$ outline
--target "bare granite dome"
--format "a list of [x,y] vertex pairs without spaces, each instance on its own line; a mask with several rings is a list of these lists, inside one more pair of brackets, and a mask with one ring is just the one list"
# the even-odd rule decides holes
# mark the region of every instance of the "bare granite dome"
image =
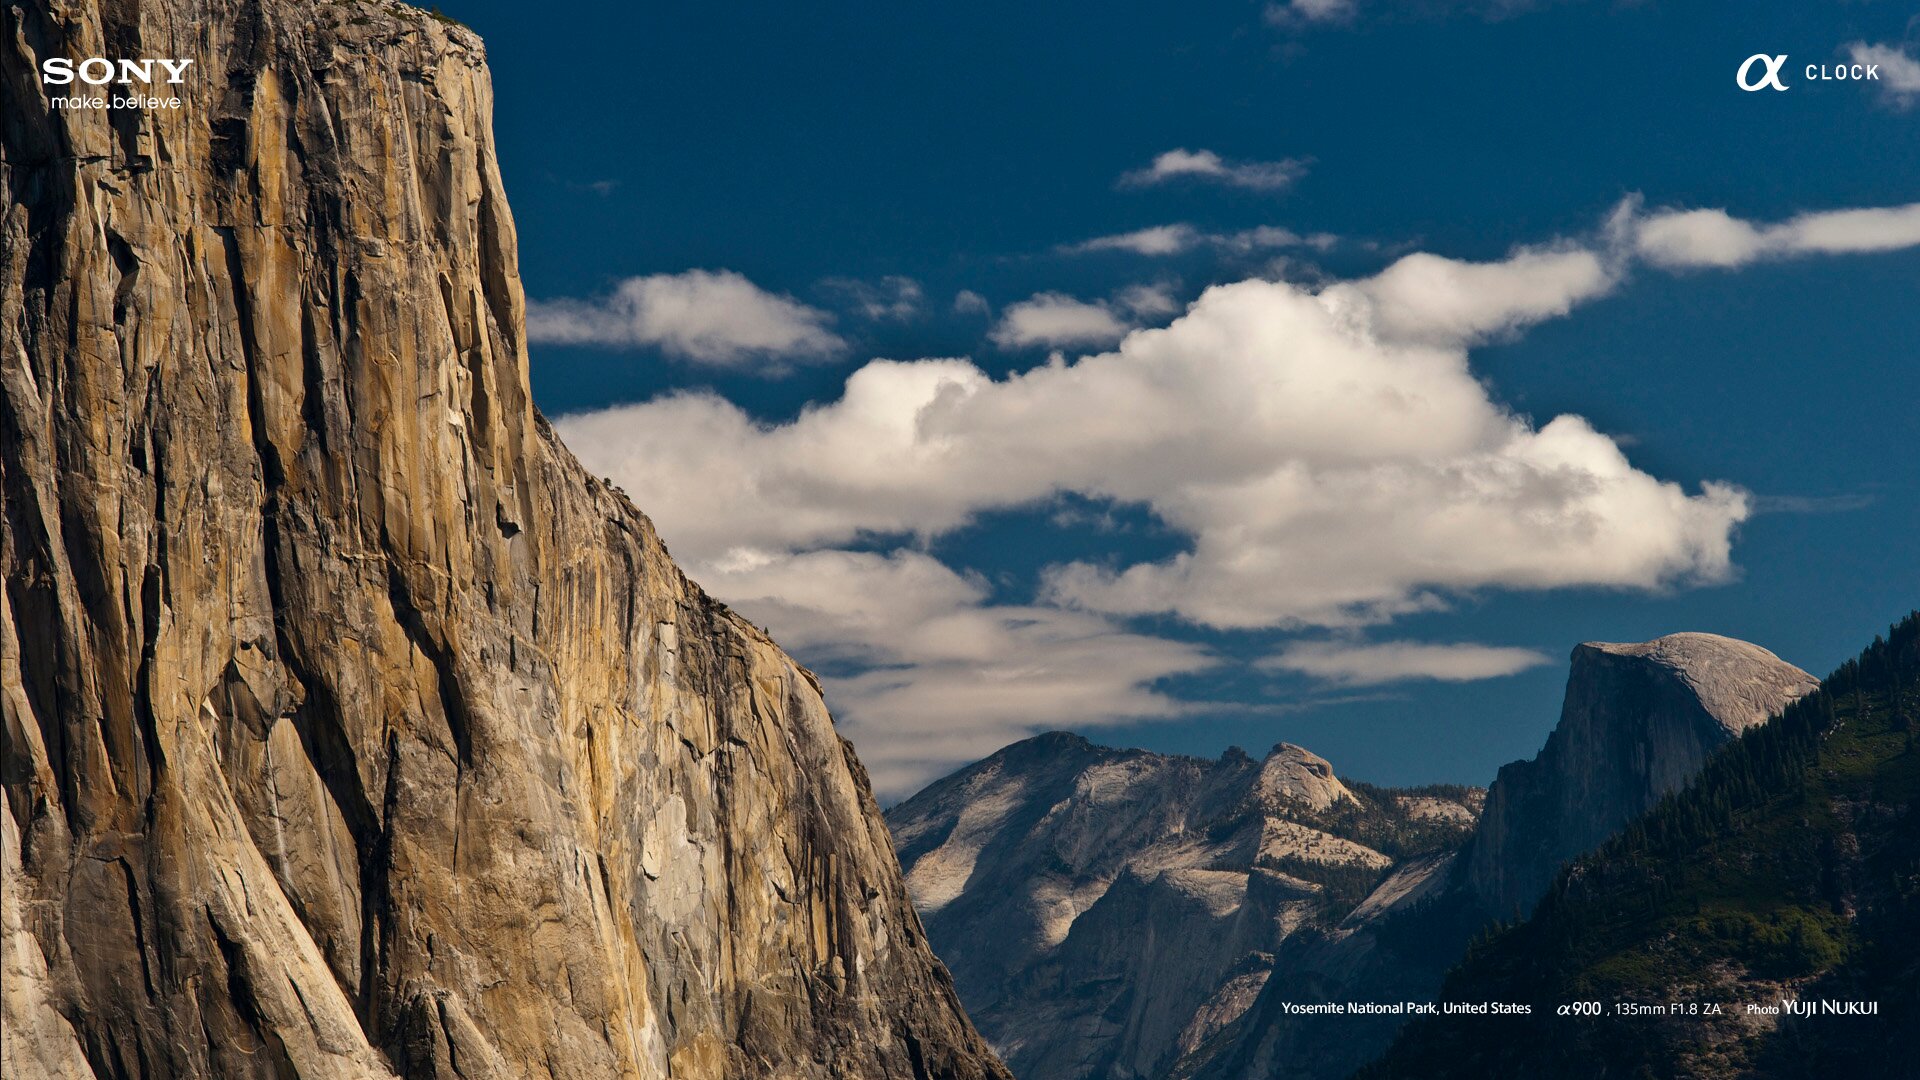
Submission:
[[1816,688],[1819,680],[1764,648],[1742,640],[1701,632],[1679,632],[1641,643],[1588,642],[1578,647],[1621,657],[1639,658],[1666,669],[1689,688],[1707,713],[1733,734],[1769,719],[1779,708]]
[[1302,803],[1317,810],[1326,810],[1342,799],[1359,801],[1335,775],[1331,764],[1322,757],[1294,744],[1279,743],[1262,764],[1254,789],[1258,796],[1269,799],[1277,798]]
[[1693,778],[1714,750],[1748,727],[1763,722],[1819,684],[1812,676],[1755,644],[1713,634],[1691,632],[1668,635],[1642,643],[1585,643],[1574,648],[1561,719],[1537,758],[1504,766],[1491,787],[1471,852],[1471,876],[1476,890],[1499,913],[1530,907],[1566,861],[1596,846],[1617,828]]

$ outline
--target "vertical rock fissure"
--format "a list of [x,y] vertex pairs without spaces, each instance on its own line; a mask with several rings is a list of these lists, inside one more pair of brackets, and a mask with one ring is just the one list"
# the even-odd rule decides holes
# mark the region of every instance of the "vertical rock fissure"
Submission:
[[425,615],[415,602],[406,575],[389,554],[387,560],[388,597],[399,624],[412,644],[434,669],[439,703],[449,735],[454,745],[455,764],[463,771],[472,765],[472,724],[464,694],[464,686],[458,676],[450,647],[441,643],[427,623]]

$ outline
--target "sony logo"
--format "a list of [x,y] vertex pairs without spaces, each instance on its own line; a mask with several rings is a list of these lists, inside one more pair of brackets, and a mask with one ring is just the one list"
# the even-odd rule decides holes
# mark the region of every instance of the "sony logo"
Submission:
[[157,64],[169,85],[184,82],[187,68],[195,62],[191,59],[110,60],[100,57],[91,57],[77,62],[70,58],[56,57],[41,62],[42,85],[68,85],[77,80],[88,85],[99,86],[115,82],[152,84],[155,80],[155,68]]

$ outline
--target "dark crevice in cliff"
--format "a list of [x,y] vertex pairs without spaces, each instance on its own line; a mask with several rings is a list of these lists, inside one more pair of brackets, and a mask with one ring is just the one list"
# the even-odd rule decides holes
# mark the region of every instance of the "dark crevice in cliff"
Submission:
[[247,401],[251,439],[262,469],[264,517],[269,520],[274,516],[277,489],[285,482],[286,473],[279,449],[273,442],[266,426],[267,412],[256,347],[256,329],[244,258],[234,227],[224,226],[216,229],[222,243],[226,263],[227,279],[232,295],[246,379]]
[[388,597],[397,621],[413,645],[434,668],[439,699],[444,720],[455,749],[455,762],[463,770],[472,764],[472,717],[450,649],[437,638],[413,596],[405,574],[390,556],[387,565]]
[[134,945],[140,965],[143,986],[146,996],[151,999],[156,996],[159,990],[154,976],[152,949],[141,904],[142,895],[141,880],[125,857],[116,857],[112,861],[121,872],[125,889],[125,899],[134,935]]
[[117,328],[127,324],[129,313],[128,306],[138,284],[140,266],[138,258],[131,246],[119,233],[108,228],[105,235],[109,254],[119,274],[119,279],[114,290],[113,320]]
[[210,162],[217,176],[228,177],[242,169],[251,157],[249,121],[251,114],[257,73],[266,67],[260,46],[271,33],[263,27],[263,13],[257,3],[242,4],[230,30],[230,53],[224,76],[224,87],[215,118],[211,125]]
[[[504,220],[504,212],[491,198],[483,197],[478,208],[480,238],[479,247],[484,297],[495,328],[500,335],[504,346],[514,351],[506,355],[516,355],[520,343],[518,322],[513,316],[512,294],[518,287],[511,270],[501,259],[501,254],[511,248],[511,240],[506,234],[511,227]],[[526,402],[514,401],[514,407],[524,407]],[[518,386],[517,371],[514,386]]]
[[[21,649],[21,687],[52,767],[61,784],[61,800],[69,828],[75,824],[72,816],[77,805],[75,769],[70,768],[66,725],[60,705],[63,696],[54,665],[28,662],[36,649],[63,657],[66,652],[60,628],[58,601],[46,555],[48,540],[36,510],[38,506],[23,474],[0,467],[0,491],[6,496],[0,508],[7,526],[7,543],[0,545],[0,556],[6,560],[8,601],[16,641]],[[11,785],[32,776],[32,763],[27,757],[27,747],[8,738],[5,757],[0,760],[0,781]],[[0,409],[0,445],[21,446],[10,410]],[[15,798],[15,817],[24,826],[28,819],[23,798]],[[9,787],[9,795],[21,795],[24,791]]]
[[388,1022],[391,1006],[382,991],[386,976],[382,959],[392,954],[397,930],[390,916],[393,906],[391,874],[394,822],[400,782],[400,759],[397,733],[390,730],[385,735],[385,783],[381,813],[382,828],[369,845],[362,847],[361,898],[359,956],[360,983],[353,998],[356,1016],[370,1044],[392,1057],[393,1047],[381,1037],[382,1026]]
[[[143,47],[138,0],[106,0],[102,5],[102,28],[108,56],[137,57],[147,54]],[[139,109],[114,108],[108,110],[107,119],[119,142],[122,160],[128,167],[145,166],[139,153],[139,142],[143,117]]]
[[[143,798],[147,792],[146,755],[135,728],[129,683],[124,677],[128,652],[125,630],[103,560],[105,539],[89,512],[97,509],[90,500],[83,505],[81,493],[62,487],[60,536],[68,569],[89,627],[97,639],[102,693],[93,699],[93,722],[106,757],[98,763],[103,777],[116,789],[112,792],[88,791],[78,793],[84,805],[110,805],[118,794]],[[93,484],[83,484],[79,491],[93,495]]]
[[260,1072],[255,1075],[270,1075],[279,1080],[300,1080],[300,1073],[291,1060],[283,1040],[259,1010],[253,976],[244,947],[222,927],[220,917],[208,909],[206,923],[212,933],[225,969],[228,1000],[243,1025],[252,1045],[220,1047],[227,1055],[239,1050],[250,1059],[263,1052],[272,1072]]
[[[336,468],[335,423],[328,407],[339,400],[327,372],[327,358],[336,342],[322,339],[320,317],[339,310],[339,298],[334,292],[334,276],[323,273],[308,276],[300,317],[302,380],[302,416],[308,434],[320,451],[314,456],[330,468]],[[312,264],[328,268],[337,266],[340,258],[332,237],[340,225],[333,203],[320,197],[321,183],[314,183],[305,206],[308,230],[313,237]],[[304,176],[317,172],[297,129],[290,126],[287,143],[297,159]]]
[[144,815],[150,824],[154,813],[152,791],[164,767],[160,738],[153,711],[152,690],[155,650],[160,633],[161,597],[160,575],[157,565],[149,563],[144,569],[140,591],[140,608],[142,639],[139,662],[133,685],[133,705],[135,718],[140,726],[141,742],[146,756],[148,775],[152,783],[144,794]]

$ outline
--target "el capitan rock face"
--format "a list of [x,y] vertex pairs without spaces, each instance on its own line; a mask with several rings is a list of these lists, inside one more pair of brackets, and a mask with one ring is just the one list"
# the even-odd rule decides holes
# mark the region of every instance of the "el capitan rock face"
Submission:
[[914,897],[970,1011],[1022,1080],[1160,1077],[1227,1028],[1262,991],[1276,951],[1302,926],[1345,916],[1384,876],[1421,860],[1404,850],[1457,847],[1475,818],[1477,790],[1399,792],[1345,785],[1323,758],[1285,743],[1259,762],[1236,750],[1215,761],[1099,747],[1075,736],[1054,732],[1012,746],[933,785],[888,812]]
[[[680,574],[643,515],[576,465],[529,402],[514,232],[497,172],[481,43],[462,28],[393,4],[278,0],[26,0],[0,10],[0,185],[9,196],[0,232],[0,664],[5,1075],[69,1077],[1003,1077],[928,949],[858,762],[836,734],[811,675]],[[177,110],[50,111],[35,72],[43,57],[183,56],[195,60]]]
[[1761,723],[1819,685],[1816,679],[1757,645],[1711,634],[1677,633],[1639,644],[1585,643],[1574,649],[1561,720],[1536,759],[1504,765],[1494,783],[1467,862],[1471,886],[1494,913],[1530,909],[1565,862],[1596,847],[1624,824],[1694,778],[1714,751],[1752,724]]

